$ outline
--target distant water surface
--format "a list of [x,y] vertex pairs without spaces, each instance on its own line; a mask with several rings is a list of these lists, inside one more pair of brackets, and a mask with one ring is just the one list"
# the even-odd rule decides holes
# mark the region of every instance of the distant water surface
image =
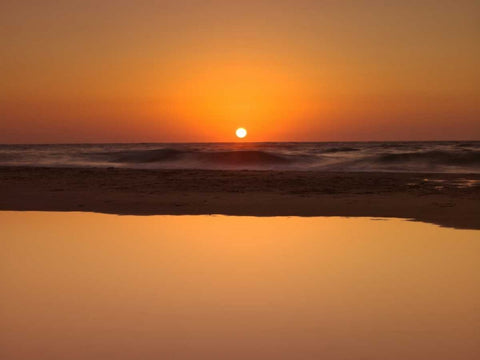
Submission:
[[0,145],[0,166],[107,167],[140,168],[147,169],[187,169],[268,170],[340,171],[351,172],[358,171],[468,173],[480,173],[480,140],[467,142],[363,142],[309,143],[225,143],[139,144],[91,144],[69,145]]
[[447,229],[427,224],[394,219],[340,218],[267,218],[212,216],[162,216],[140,217],[77,213],[0,212],[0,359],[5,360],[106,360],[202,359],[217,360],[313,360],[367,359],[372,360],[476,360],[480,358],[480,231]]

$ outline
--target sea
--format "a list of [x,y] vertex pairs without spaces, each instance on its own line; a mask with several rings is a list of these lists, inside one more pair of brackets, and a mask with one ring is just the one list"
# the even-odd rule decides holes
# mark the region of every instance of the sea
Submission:
[[347,172],[420,172],[453,173],[480,173],[480,141],[446,141],[442,142],[276,142],[254,143],[243,142],[231,143],[146,143],[124,144],[53,144],[31,145],[0,145],[0,166],[59,167],[102,167],[148,169],[198,169],[245,170],[314,171]]

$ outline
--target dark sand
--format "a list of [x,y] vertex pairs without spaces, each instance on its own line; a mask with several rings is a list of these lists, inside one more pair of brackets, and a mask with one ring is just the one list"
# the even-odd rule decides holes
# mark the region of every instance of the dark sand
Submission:
[[480,229],[480,175],[450,174],[289,172],[259,171],[157,170],[105,169],[0,167],[0,210],[81,211],[136,215],[168,214],[172,215],[215,214],[263,216],[357,216],[406,218],[451,227],[470,229]]

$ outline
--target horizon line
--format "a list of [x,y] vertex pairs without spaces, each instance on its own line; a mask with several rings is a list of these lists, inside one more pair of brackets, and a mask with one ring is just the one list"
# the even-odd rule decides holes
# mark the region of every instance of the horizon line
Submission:
[[464,139],[462,140],[348,140],[318,141],[213,141],[209,142],[203,141],[170,141],[148,142],[72,142],[32,143],[0,143],[0,146],[15,146],[38,145],[115,145],[122,145],[161,144],[257,144],[280,143],[306,143],[304,144],[313,143],[387,143],[404,143],[408,142],[412,143],[419,142],[480,142],[480,139],[475,140],[471,139]]

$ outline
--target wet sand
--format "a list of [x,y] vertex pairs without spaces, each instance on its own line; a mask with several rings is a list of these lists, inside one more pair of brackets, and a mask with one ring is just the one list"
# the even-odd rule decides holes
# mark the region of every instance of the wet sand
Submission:
[[100,169],[0,167],[0,210],[73,211],[84,211],[128,215],[180,215],[213,214],[261,216],[355,216],[404,218],[437,224],[443,226],[468,229],[480,229],[480,174],[348,173],[255,171],[165,170]]

